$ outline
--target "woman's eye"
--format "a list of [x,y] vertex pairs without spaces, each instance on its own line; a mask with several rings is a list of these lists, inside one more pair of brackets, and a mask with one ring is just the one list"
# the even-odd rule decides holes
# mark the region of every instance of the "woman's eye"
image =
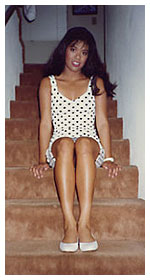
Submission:
[[86,56],[88,55],[88,52],[87,51],[83,51],[83,55]]
[[69,49],[74,52],[76,50],[74,49],[76,48],[72,47]]

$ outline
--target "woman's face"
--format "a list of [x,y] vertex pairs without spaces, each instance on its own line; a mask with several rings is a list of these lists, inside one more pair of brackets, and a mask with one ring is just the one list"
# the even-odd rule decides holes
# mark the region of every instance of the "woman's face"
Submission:
[[76,42],[77,43],[73,42],[67,47],[66,51],[66,55],[65,60],[66,58],[65,64],[65,68],[66,68],[73,72],[80,72],[83,67],[85,64],[88,57],[88,45],[87,45],[82,41],[78,41]]

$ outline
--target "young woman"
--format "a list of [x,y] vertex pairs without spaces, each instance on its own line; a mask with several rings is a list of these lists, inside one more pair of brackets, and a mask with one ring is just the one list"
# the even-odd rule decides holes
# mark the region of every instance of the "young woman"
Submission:
[[[112,178],[117,175],[120,168],[114,161],[111,151],[110,134],[107,116],[107,96],[114,96],[113,90],[116,86],[109,82],[108,76],[98,55],[95,41],[92,34],[86,28],[80,27],[74,27],[68,31],[55,50],[48,64],[48,76],[41,81],[39,94],[41,118],[40,125],[40,151],[39,164],[32,166],[31,169],[35,177],[39,179],[43,177],[43,172],[48,170],[49,166],[53,168],[64,219],[64,237],[60,244],[60,251],[75,252],[79,247],[81,251],[92,251],[98,249],[98,243],[94,238],[91,232],[90,225],[90,219],[96,171],[96,167],[102,167],[108,170],[108,175]],[[80,211],[79,221],[76,221],[73,212],[73,206],[75,190],[76,184],[79,199]]]

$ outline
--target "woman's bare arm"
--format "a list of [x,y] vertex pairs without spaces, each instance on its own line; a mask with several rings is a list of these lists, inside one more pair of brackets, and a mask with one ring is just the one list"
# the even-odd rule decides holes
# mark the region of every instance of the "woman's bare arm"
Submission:
[[32,166],[29,170],[33,172],[33,175],[39,179],[43,177],[43,172],[47,170],[49,167],[47,163],[46,162],[46,151],[49,145],[49,142],[52,134],[52,130],[51,111],[51,90],[49,78],[44,78],[41,82],[39,92],[40,111],[41,115],[40,125],[39,132],[39,164]]
[[96,96],[96,125],[99,136],[102,144],[105,150],[105,157],[112,157],[111,150],[110,131],[109,126],[107,114],[107,94],[105,90],[103,80],[99,78],[97,80],[97,85],[100,89],[99,93],[102,93],[102,95]]
[[40,111],[41,115],[40,125],[39,136],[40,137],[39,142],[39,149],[40,147],[39,156],[39,161],[40,163],[44,163],[46,162],[46,158],[45,154],[47,149],[49,145],[50,138],[52,134],[52,129],[51,110],[51,90],[49,78],[44,78],[41,82],[39,92]]
[[[112,157],[111,143],[110,130],[108,121],[107,110],[107,94],[105,90],[103,80],[99,78],[97,80],[97,85],[100,89],[99,93],[102,93],[102,95],[96,96],[96,125],[97,129],[100,139],[105,151],[105,157],[108,158]],[[113,178],[113,177],[117,176],[119,170],[120,172],[121,168],[121,167],[117,165],[117,164],[110,161],[105,161],[102,166],[106,169],[108,170],[108,175]]]

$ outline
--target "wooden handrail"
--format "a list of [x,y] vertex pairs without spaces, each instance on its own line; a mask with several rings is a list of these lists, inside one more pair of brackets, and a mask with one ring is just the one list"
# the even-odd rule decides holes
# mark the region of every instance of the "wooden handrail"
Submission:
[[21,6],[17,6],[16,9],[17,14],[19,19],[19,38],[22,48],[22,53],[23,65],[25,62],[25,48],[24,43],[22,39],[22,18],[21,13],[19,7]]
[[6,10],[5,15],[5,26],[7,24],[10,18],[16,9],[20,7],[23,7],[23,5],[12,5]]

